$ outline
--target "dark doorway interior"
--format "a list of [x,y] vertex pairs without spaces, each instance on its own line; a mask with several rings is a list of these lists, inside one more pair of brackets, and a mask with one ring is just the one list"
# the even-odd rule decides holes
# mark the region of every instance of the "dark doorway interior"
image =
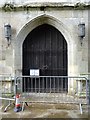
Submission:
[[[23,71],[23,75],[30,75],[30,69],[39,69],[40,71],[40,76],[67,76],[67,61],[68,63],[67,56],[67,43],[65,39],[61,33],[55,28],[53,26],[46,24],[44,24],[39,26],[30,32],[24,41],[23,46],[23,67],[22,65]],[[68,84],[67,80],[65,84]]]

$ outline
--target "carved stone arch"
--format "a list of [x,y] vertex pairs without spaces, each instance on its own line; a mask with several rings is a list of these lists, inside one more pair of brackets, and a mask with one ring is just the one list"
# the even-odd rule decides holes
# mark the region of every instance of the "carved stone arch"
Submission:
[[43,15],[39,16],[31,20],[27,23],[25,23],[25,24],[18,33],[17,38],[16,36],[15,51],[15,67],[16,73],[18,70],[18,74],[21,75],[22,75],[22,46],[24,41],[26,37],[32,30],[40,25],[44,24],[48,24],[51,25],[60,31],[64,37],[67,42],[68,46],[68,75],[70,75],[70,71],[69,68],[70,70],[69,64],[74,64],[71,62],[73,62],[71,58],[70,60],[70,56],[72,56],[72,52],[71,52],[73,44],[72,38],[71,37],[69,33],[68,27],[63,23],[59,20],[58,19],[48,15]]

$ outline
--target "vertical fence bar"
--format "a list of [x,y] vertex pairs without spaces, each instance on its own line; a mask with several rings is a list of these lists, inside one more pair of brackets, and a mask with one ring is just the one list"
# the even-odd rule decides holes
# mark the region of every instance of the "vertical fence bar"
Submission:
[[54,102],[56,97],[55,93],[56,89],[55,90],[56,86],[55,85],[57,78],[54,77],[53,80],[54,78]]
[[22,88],[23,84],[23,79],[21,77],[21,93],[23,93],[23,86]]
[[14,88],[13,84],[14,80],[12,76],[11,78],[12,84],[11,85],[12,89],[11,87],[11,93],[15,94],[14,93],[14,89],[13,86]]
[[87,92],[88,96],[89,110],[90,110],[90,79],[89,77],[88,84],[88,94]]
[[69,78],[65,78],[65,92],[67,92],[67,79]]
[[45,90],[46,88],[45,89],[46,83],[46,77],[44,77],[44,93],[47,91]]
[[56,83],[58,83],[57,88],[58,86],[58,91],[57,91],[59,94],[60,90],[60,77],[57,77],[58,82]]
[[80,80],[80,93],[81,95],[82,87],[82,80]]
[[42,92],[42,77],[40,77],[40,92]]
[[35,79],[35,86],[34,84],[35,88],[35,94],[36,92],[36,76]]
[[86,78],[86,96],[87,104],[89,104],[88,97],[88,80]]
[[43,93],[45,93],[45,77],[43,77]]
[[[13,76],[12,79],[12,91],[14,95],[14,84],[15,80],[14,82],[15,78]],[[22,86],[22,85],[21,84],[21,86]]]
[[15,96],[17,93],[17,79],[19,78],[15,78]]
[[[4,77],[3,81],[3,85],[5,85],[5,80],[6,82],[5,77],[4,75]],[[6,91],[5,90],[5,86],[4,89],[4,94]]]
[[67,76],[65,79],[65,90],[67,94],[68,84],[67,86],[68,80]]
[[58,103],[59,103],[60,93],[59,95],[60,91],[60,77],[57,77],[56,81],[57,79],[57,84],[59,84],[55,86],[57,86],[57,88],[58,99]]
[[12,80],[10,76],[10,91],[8,92],[12,93]]
[[27,87],[27,92],[31,91],[30,90],[30,83],[29,85],[30,81],[29,76],[27,79],[27,84],[28,82]]
[[0,77],[0,88],[1,86],[0,94],[1,98],[2,96],[3,91],[1,90],[3,90],[2,83],[2,77]]
[[[75,81],[75,90],[74,95],[77,95],[78,87],[78,81],[77,83],[78,80],[77,79],[79,78],[75,79],[73,77],[73,81]],[[75,101],[76,99],[76,103],[78,101],[78,97],[76,97]]]
[[40,93],[40,76],[39,78],[39,95]]
[[[81,89],[80,93],[82,97],[84,91],[83,90],[83,86],[84,88],[83,83],[84,81],[82,77],[81,82]],[[81,98],[81,102],[82,104],[82,100]]]
[[23,78],[24,80],[24,92],[26,92],[26,84],[25,77]]
[[44,76],[42,79],[42,91],[44,94]]
[[54,78],[54,95],[55,93],[55,76]]
[[76,80],[76,93],[78,96],[78,80]]
[[29,92],[31,92],[31,77],[27,77],[29,78]]
[[32,89],[33,84],[32,81],[32,77],[31,80],[31,92],[33,92]]
[[61,78],[61,93],[63,93],[64,89],[63,84],[64,78]]
[[43,92],[43,76],[42,78],[42,94]]
[[28,91],[28,77],[25,77],[26,81],[25,79],[26,85],[26,94]]
[[66,78],[62,78],[64,79],[63,82],[63,87],[66,94],[66,82],[67,78],[65,77]]
[[50,94],[51,92],[51,76],[50,78]]
[[48,92],[47,88],[48,90],[47,85],[47,76],[46,79],[46,93]]

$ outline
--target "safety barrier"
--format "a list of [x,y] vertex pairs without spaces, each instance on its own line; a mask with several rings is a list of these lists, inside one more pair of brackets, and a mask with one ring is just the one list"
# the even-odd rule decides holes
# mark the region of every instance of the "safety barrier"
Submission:
[[[8,107],[12,104],[12,101],[15,101],[14,95],[15,96],[15,80],[14,80],[14,77],[11,76],[10,74],[0,74],[0,87],[1,89],[0,89],[0,100],[1,102],[0,102],[0,106],[2,106],[4,104],[3,102],[5,102],[5,105],[7,103],[7,104],[4,110],[4,112],[6,112]],[[4,101],[2,102],[2,101]],[[7,101],[7,102],[6,102]]]
[[3,99],[9,101],[9,104],[6,106],[4,111],[6,111],[9,106],[11,105],[11,101],[15,101],[14,95],[15,96],[16,94],[20,94],[20,99],[23,104],[22,107],[22,111],[24,108],[25,103],[27,105],[28,102],[34,102],[57,103],[72,103],[79,104],[80,106],[80,111],[82,115],[82,104],[88,104],[89,92],[89,80],[85,77],[78,77],[60,76],[20,76],[15,78],[9,75],[3,75],[1,76],[0,77],[0,88],[1,86],[0,93],[0,99]]
[[88,84],[89,80],[85,77],[77,77],[61,76],[20,76],[22,77],[17,77],[15,81],[15,85],[16,87],[15,92],[21,94],[21,100],[23,103],[30,102],[35,102],[58,103],[75,103],[80,105],[80,111],[82,115],[82,104],[88,104],[89,88]]

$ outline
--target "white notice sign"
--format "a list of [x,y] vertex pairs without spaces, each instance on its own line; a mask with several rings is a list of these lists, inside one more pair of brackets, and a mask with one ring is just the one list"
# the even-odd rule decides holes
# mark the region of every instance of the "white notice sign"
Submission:
[[30,76],[34,76],[34,69],[30,69]]
[[39,76],[39,69],[30,69],[30,76]]

